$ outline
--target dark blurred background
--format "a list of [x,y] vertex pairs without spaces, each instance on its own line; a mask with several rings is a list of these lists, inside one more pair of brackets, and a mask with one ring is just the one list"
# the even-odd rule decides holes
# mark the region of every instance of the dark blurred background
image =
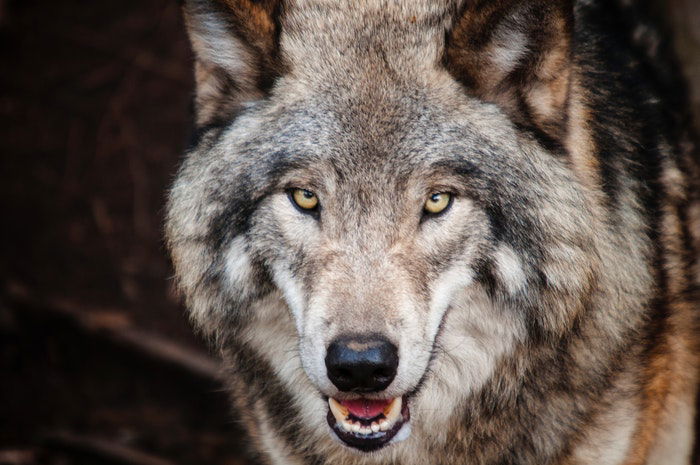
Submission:
[[[0,0],[0,197],[3,209],[0,249],[0,464],[146,464],[245,464],[236,421],[218,381],[217,362],[191,330],[171,279],[172,272],[162,243],[162,219],[165,194],[189,135],[192,61],[176,0],[58,0],[52,1]],[[694,0],[658,2],[659,15],[671,22],[679,55],[692,82],[694,109],[700,109],[700,1]]]

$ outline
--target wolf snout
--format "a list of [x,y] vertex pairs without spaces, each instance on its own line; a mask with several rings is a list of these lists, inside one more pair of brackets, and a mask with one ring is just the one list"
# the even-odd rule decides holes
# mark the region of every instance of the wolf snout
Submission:
[[337,338],[328,347],[325,362],[329,379],[340,391],[351,392],[377,392],[386,389],[396,376],[399,360],[397,347],[383,336],[354,336]]

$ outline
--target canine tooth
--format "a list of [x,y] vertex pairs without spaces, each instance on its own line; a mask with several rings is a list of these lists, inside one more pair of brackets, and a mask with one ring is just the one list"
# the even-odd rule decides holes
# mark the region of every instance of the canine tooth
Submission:
[[358,433],[356,432],[360,432],[361,426],[359,423],[354,423],[352,426],[352,431]]
[[371,428],[372,432],[376,433],[377,432],[380,430],[380,425],[375,422],[374,421],[371,425]]
[[383,419],[379,421],[379,429],[382,431],[388,431],[391,427],[390,423],[387,420]]
[[328,401],[330,409],[337,421],[342,423],[346,418],[349,414],[349,410],[333,398],[331,396]]
[[402,403],[402,397],[397,397],[392,402],[383,412],[386,417],[387,421],[392,425],[397,421],[401,413]]

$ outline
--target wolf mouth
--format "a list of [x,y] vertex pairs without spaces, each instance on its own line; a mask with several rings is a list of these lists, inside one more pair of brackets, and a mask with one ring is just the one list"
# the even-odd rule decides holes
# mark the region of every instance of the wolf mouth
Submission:
[[366,452],[378,450],[388,444],[393,440],[399,441],[408,436],[409,430],[410,413],[407,396],[390,399],[374,399],[362,398],[350,400],[337,400],[332,397],[328,399],[329,409],[327,416],[328,424],[339,439],[348,446]]

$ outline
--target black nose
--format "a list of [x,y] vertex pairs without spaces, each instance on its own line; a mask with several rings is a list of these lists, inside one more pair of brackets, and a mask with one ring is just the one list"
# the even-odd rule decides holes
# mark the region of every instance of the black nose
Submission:
[[340,391],[369,392],[374,392],[383,390],[390,385],[396,374],[398,363],[398,351],[395,345],[382,336],[357,337],[359,336],[338,338],[329,345],[325,361],[329,378]]

